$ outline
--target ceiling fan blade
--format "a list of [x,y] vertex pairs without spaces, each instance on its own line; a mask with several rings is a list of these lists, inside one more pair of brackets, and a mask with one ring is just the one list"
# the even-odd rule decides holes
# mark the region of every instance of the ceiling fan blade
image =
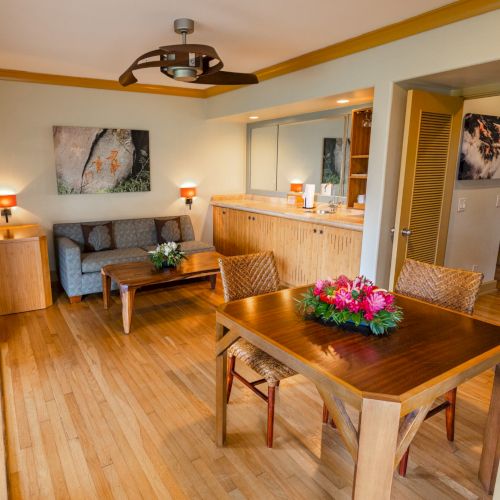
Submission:
[[212,74],[202,75],[198,77],[195,83],[202,84],[225,85],[241,85],[254,84],[259,83],[258,77],[252,73],[241,73],[233,72],[219,71]]
[[123,86],[127,86],[137,82],[137,80],[133,74],[133,70],[145,67],[160,66],[162,65],[156,61],[153,61],[140,64],[141,60],[150,58],[151,57],[163,54],[164,50],[158,49],[146,53],[137,58],[127,69],[119,78],[119,83]]

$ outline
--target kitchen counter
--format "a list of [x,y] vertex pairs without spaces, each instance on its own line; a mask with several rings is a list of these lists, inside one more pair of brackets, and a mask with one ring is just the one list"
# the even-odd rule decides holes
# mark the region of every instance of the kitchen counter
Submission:
[[212,206],[245,211],[267,215],[308,222],[361,232],[363,230],[364,212],[365,211],[342,207],[333,213],[320,214],[316,212],[319,209],[329,210],[327,203],[318,203],[314,209],[308,210],[288,205],[286,199],[282,198],[253,195],[218,195],[212,197],[211,204]]

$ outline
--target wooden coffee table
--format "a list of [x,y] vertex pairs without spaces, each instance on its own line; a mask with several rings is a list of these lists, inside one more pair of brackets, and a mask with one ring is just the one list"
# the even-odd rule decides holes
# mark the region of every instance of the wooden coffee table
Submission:
[[151,262],[147,261],[118,264],[112,264],[105,266],[101,269],[104,308],[108,310],[110,302],[111,281],[116,282],[119,286],[122,308],[123,327],[125,335],[130,332],[135,293],[137,289],[145,286],[182,280],[188,278],[201,277],[205,276],[209,277],[212,289],[215,288],[217,272],[219,274],[219,266],[218,259],[223,256],[216,252],[203,252],[188,255],[186,260],[175,268],[170,268],[157,272]]

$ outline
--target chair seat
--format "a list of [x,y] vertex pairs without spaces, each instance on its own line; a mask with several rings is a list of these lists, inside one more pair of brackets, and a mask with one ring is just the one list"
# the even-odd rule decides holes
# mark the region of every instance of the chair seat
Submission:
[[297,373],[274,358],[250,343],[243,339],[240,339],[228,349],[228,355],[241,360],[249,366],[253,370],[264,378],[269,386],[275,386],[281,380],[296,374]]

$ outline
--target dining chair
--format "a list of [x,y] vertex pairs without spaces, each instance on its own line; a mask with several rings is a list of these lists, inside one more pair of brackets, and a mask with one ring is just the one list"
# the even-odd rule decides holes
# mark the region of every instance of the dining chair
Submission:
[[[395,292],[401,294],[463,313],[472,314],[475,303],[483,277],[482,273],[449,268],[425,263],[411,259],[405,259],[395,287]],[[445,415],[447,440],[454,441],[456,399],[457,389],[453,388],[444,395],[444,401],[428,412],[425,420],[444,410]],[[406,476],[410,447],[400,461],[398,469],[401,476]]]
[[[414,298],[460,312],[472,314],[477,295],[483,278],[482,273],[468,271],[429,264],[411,259],[405,259],[395,287],[395,292],[399,294]],[[454,441],[455,417],[456,400],[457,388],[447,392],[444,396],[445,401],[429,411],[424,419],[427,419],[444,410],[445,410],[446,430],[448,441]],[[406,476],[409,453],[409,447],[399,463],[398,471],[401,476]],[[329,419],[328,409],[323,405],[323,423],[328,423]],[[331,424],[335,427],[333,420]]]
[[[235,377],[267,403],[268,408],[267,421],[267,446],[272,449],[273,441],[274,413],[276,394],[280,381],[297,373],[241,337],[228,350],[227,391],[227,402],[229,403],[233,381]],[[224,298],[226,302],[277,291],[279,287],[280,280],[273,253],[269,251],[260,253],[220,258],[219,262],[224,293]],[[254,381],[249,381],[236,371],[236,358],[245,364],[262,377]],[[255,386],[267,383],[268,388],[267,395]]]

